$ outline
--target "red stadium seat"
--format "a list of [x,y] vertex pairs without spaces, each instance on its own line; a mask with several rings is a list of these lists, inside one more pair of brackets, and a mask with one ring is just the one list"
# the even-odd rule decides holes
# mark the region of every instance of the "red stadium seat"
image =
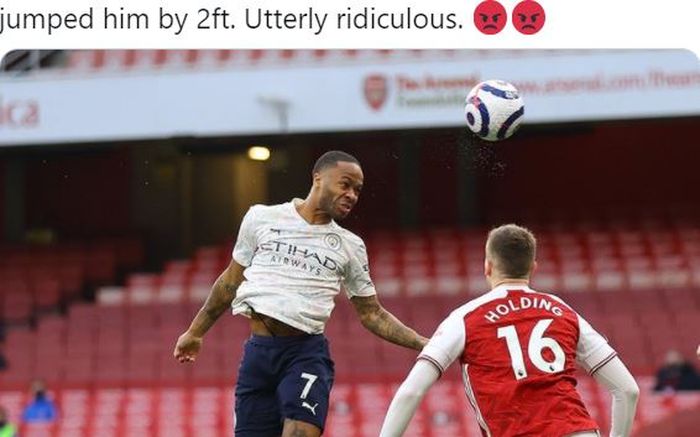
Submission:
[[9,323],[18,323],[27,322],[33,313],[35,303],[33,294],[27,282],[21,281],[13,281],[2,285],[0,289],[0,307],[2,310],[0,317]]

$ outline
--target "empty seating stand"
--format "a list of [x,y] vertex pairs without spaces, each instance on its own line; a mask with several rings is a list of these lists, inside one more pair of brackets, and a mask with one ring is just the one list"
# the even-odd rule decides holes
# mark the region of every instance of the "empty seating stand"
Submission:
[[118,272],[125,272],[141,265],[143,261],[143,249],[139,240],[130,238],[108,239],[87,243],[66,243],[42,246],[21,245],[17,246],[10,245],[0,246],[0,321],[9,324],[22,324],[43,313],[55,311],[59,306],[79,299],[83,293],[95,287],[115,283]]
[[[669,226],[627,223],[623,229],[613,225],[571,227],[577,230],[543,226],[537,227],[539,268],[533,279],[534,288],[560,295],[606,336],[635,371],[648,373],[657,367],[668,349],[673,348],[688,352],[694,350],[697,340],[693,336],[700,324],[700,230],[684,224]],[[385,306],[428,336],[448,312],[487,289],[483,274],[483,258],[486,230],[443,229],[414,232],[377,232],[366,235],[372,275]],[[189,303],[195,307],[203,302],[214,280],[230,261],[231,242],[224,245],[200,248],[191,259],[168,262],[162,273],[131,275],[124,287],[108,287],[98,294],[99,303],[117,305],[155,305]],[[341,297],[329,330],[329,334],[353,332],[362,329],[349,313]],[[336,349],[352,363],[363,336],[352,336],[352,343],[339,334]],[[374,374],[373,364],[348,366],[354,370]],[[403,360],[397,362],[377,364],[378,368],[403,368]],[[379,356],[392,353],[381,348],[375,351]]]
[[[107,285],[98,291],[96,304],[71,304],[66,317],[47,315],[40,318],[36,330],[11,330],[3,347],[12,367],[0,375],[0,402],[16,406],[31,378],[41,375],[56,391],[64,419],[48,429],[24,427],[22,435],[90,436],[127,435],[194,435],[230,435],[233,386],[243,344],[248,335],[246,319],[225,314],[208,335],[201,355],[194,365],[181,365],[172,358],[173,345],[203,302],[214,280],[230,261],[231,243],[200,249],[190,259],[167,262],[162,272],[130,274],[122,286]],[[558,294],[603,333],[637,375],[652,375],[670,347],[691,355],[696,346],[700,317],[700,232],[693,227],[639,227],[569,230],[537,228],[540,267],[533,280],[535,288]],[[385,307],[425,335],[430,335],[449,312],[487,289],[483,274],[483,255],[486,231],[447,229],[406,233],[388,232],[366,235],[372,275]],[[349,436],[376,435],[396,384],[413,365],[415,353],[384,342],[365,331],[342,293],[326,330],[338,373],[326,435]],[[424,436],[479,435],[462,390],[457,370],[453,367],[426,398],[407,435]],[[34,282],[25,282],[21,268],[0,270],[3,302],[9,302],[10,316],[35,311],[40,302],[31,291],[40,287],[47,296],[63,292],[62,277],[37,268]],[[650,395],[652,378],[641,376],[643,395],[637,427],[655,423],[675,413],[698,407],[700,400],[696,395]],[[609,398],[591,379],[583,377],[579,389],[593,415],[607,427]],[[14,266],[28,264],[17,256]],[[85,265],[81,264],[83,284],[86,280]]]
[[[233,391],[231,381],[214,386],[185,387],[181,386],[124,388],[56,388],[49,393],[57,403],[61,418],[54,425],[23,425],[20,430],[22,436],[89,437],[114,436],[231,436],[233,427]],[[332,392],[328,423],[324,434],[333,437],[373,437],[377,435],[392,396],[397,387],[397,382],[357,382],[353,383],[337,383]],[[454,436],[481,436],[460,381],[441,380],[428,393],[411,423],[406,435],[431,437]],[[696,410],[700,404],[700,393],[670,395],[648,393],[653,382],[650,378],[640,378],[640,384],[644,393],[640,400],[635,431],[664,421],[675,414]],[[605,430],[609,427],[610,400],[606,390],[600,387],[590,378],[584,377],[578,387],[579,392],[588,406],[589,411]],[[25,391],[0,391],[0,403],[8,408],[11,419],[17,422],[28,399]],[[664,434],[665,437],[682,437],[672,434]]]

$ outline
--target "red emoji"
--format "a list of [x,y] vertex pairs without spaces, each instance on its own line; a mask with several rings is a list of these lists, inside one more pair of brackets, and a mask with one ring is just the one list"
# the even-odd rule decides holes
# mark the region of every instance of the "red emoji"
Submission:
[[533,0],[524,0],[516,5],[513,11],[512,22],[516,29],[521,33],[528,35],[535,34],[544,26],[545,20],[545,12],[540,4]]
[[490,35],[497,34],[505,27],[507,20],[507,14],[503,5],[495,0],[485,0],[477,6],[474,12],[474,23],[478,30],[485,34]]

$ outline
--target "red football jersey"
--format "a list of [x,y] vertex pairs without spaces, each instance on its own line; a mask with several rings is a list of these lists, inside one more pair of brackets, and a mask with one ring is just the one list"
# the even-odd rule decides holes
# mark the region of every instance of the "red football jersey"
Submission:
[[523,285],[505,284],[455,310],[440,326],[419,357],[434,363],[442,372],[456,359],[460,362],[466,393],[475,412],[484,436],[502,437],[517,436],[559,437],[578,432],[598,429],[596,422],[591,418],[575,388],[577,382],[574,376],[577,363],[591,374],[617,355],[604,338],[579,315],[556,296],[535,291]]

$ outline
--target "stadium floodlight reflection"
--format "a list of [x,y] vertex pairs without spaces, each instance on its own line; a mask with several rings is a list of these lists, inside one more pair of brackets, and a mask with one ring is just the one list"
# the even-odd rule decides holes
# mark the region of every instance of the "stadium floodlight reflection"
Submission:
[[269,148],[262,146],[253,146],[248,149],[248,155],[249,159],[257,161],[267,161],[270,157],[271,153]]

